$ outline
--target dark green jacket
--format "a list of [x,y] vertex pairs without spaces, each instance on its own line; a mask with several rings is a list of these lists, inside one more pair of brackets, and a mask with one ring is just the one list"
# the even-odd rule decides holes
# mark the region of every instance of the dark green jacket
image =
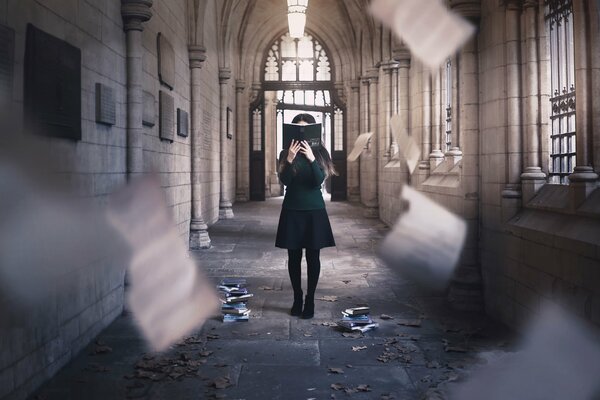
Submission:
[[[289,164],[286,159],[285,165],[279,176],[280,180],[286,187],[285,195],[283,203],[283,208],[295,210],[312,210],[325,208],[325,204],[321,192],[321,185],[325,178],[325,174],[315,159],[311,164],[305,156],[299,154],[294,159],[293,164]],[[285,156],[283,152],[280,157]]]

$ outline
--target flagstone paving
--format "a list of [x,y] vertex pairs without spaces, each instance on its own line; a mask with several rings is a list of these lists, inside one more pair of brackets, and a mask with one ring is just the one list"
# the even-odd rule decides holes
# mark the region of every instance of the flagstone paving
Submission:
[[[224,324],[216,317],[208,322],[197,332],[163,354],[150,353],[127,313],[119,318],[79,355],[32,397],[40,400],[95,399],[202,399],[206,398],[249,399],[421,399],[438,386],[443,391],[447,382],[463,380],[478,363],[477,352],[509,348],[513,336],[507,329],[481,314],[462,314],[452,310],[446,302],[444,294],[421,289],[381,263],[376,256],[377,246],[389,229],[379,221],[362,217],[362,209],[359,205],[343,202],[327,203],[337,247],[321,250],[322,268],[314,320],[304,320],[289,316],[292,297],[286,266],[287,251],[273,247],[281,203],[280,198],[260,202],[239,203],[234,206],[235,219],[218,222],[209,229],[213,247],[192,253],[208,276],[216,282],[224,276],[246,277],[254,298],[248,303],[251,311],[250,322]],[[342,309],[368,303],[373,318],[381,325],[378,329],[359,335],[345,335],[331,324],[340,317]],[[303,286],[306,278],[303,264]]]

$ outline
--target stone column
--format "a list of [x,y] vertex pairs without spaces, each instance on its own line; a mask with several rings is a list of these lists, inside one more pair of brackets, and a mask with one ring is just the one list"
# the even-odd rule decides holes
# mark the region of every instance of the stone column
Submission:
[[419,169],[421,173],[422,180],[426,178],[430,169],[430,165],[429,158],[431,150],[432,120],[431,98],[432,96],[432,82],[431,71],[429,68],[423,67],[422,74],[422,122],[421,147],[421,160],[419,164]]
[[228,96],[228,82],[231,77],[231,70],[228,68],[220,68],[219,73],[220,105],[220,192],[219,219],[232,219],[234,216],[227,182],[229,178],[227,147],[228,142],[227,133],[227,118]]
[[395,111],[394,107],[395,93],[394,94],[396,88],[393,81],[394,73],[398,68],[398,63],[394,60],[390,60],[382,64],[383,74],[383,81],[381,84],[384,96],[383,105],[383,125],[382,123],[383,132],[380,153],[382,156],[382,162],[385,163],[391,158],[392,152],[392,138],[390,120]]
[[142,91],[143,71],[142,57],[143,55],[142,34],[144,27],[143,23],[149,20],[152,16],[152,0],[121,0],[121,11],[126,37],[127,109],[127,174],[128,180],[140,175],[144,172],[143,149],[143,126],[142,122],[143,108],[143,95]]
[[589,51],[599,51],[589,47],[590,34],[588,32],[590,28],[589,18],[586,14],[588,11],[585,0],[573,0],[573,28],[575,76],[576,137],[576,165],[573,172],[569,177],[572,188],[572,199],[574,208],[578,207],[597,186],[598,174],[596,174],[593,167],[592,152],[593,124],[592,91],[591,66]]
[[410,89],[409,84],[410,54],[408,51],[397,54],[395,59],[399,62],[398,77],[398,114],[400,118],[401,127],[405,132],[409,132],[409,116],[410,112],[409,103],[409,93]]
[[377,125],[378,69],[372,67],[363,79],[363,86],[367,95],[363,96],[365,121],[365,132],[373,132],[366,151],[361,156],[361,199],[365,207],[365,217],[370,218],[379,218],[378,197],[378,178],[377,173],[378,165],[378,129]]
[[243,128],[243,119],[248,118],[247,107],[244,107],[244,90],[247,84],[242,80],[236,80],[236,127],[235,137],[236,145],[236,200],[241,201],[247,201],[243,187],[243,171],[247,170],[244,163],[247,158],[247,154],[243,152],[243,142],[246,137],[247,141],[247,135]]
[[[506,185],[502,193],[503,199],[521,199],[522,147],[522,116],[520,55],[521,51],[520,40],[520,0],[510,0],[506,5],[505,21],[506,49],[507,119],[507,149],[506,161],[507,165],[506,176]],[[519,204],[515,204],[510,207],[514,210],[509,213],[504,220],[511,218]],[[509,201],[503,200],[503,205]]]
[[444,155],[441,149],[441,134],[444,124],[442,124],[442,113],[441,80],[440,68],[434,73],[432,80],[432,141],[431,146],[432,150],[429,156],[429,161],[431,172],[443,161]]
[[[360,120],[360,81],[358,80],[354,80],[350,82],[350,86],[352,93],[349,103],[349,109],[346,115],[348,125],[350,129],[347,130],[348,137],[347,142],[348,146],[347,151],[349,153],[353,147],[355,141],[359,134],[364,133],[361,131]],[[360,160],[355,162],[347,163],[348,183],[348,201],[360,201]]]
[[201,102],[202,94],[201,71],[202,64],[206,59],[206,50],[203,46],[195,45],[188,46],[191,86],[191,111],[190,115],[191,119],[191,171],[192,211],[190,227],[190,241],[189,245],[190,249],[203,249],[211,247],[211,241],[207,230],[208,228],[202,216],[202,194],[201,171],[202,142],[201,138],[202,126],[202,106]]
[[540,97],[539,86],[537,24],[537,10],[538,2],[534,0],[526,0],[523,5],[524,23],[522,27],[525,44],[524,58],[525,106],[524,124],[525,144],[525,169],[521,175],[523,202],[526,205],[546,182],[546,175],[542,170],[540,164]]

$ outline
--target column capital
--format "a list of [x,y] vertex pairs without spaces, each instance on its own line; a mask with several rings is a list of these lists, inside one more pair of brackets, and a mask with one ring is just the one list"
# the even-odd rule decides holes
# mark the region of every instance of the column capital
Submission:
[[144,31],[143,23],[151,19],[152,15],[151,8],[153,4],[153,0],[121,0],[121,13],[124,25],[123,28],[126,32],[132,30]]
[[378,67],[374,67],[372,68],[368,68],[366,76],[367,74],[368,78],[372,84],[376,84],[378,83],[379,73],[379,69]]
[[203,63],[207,59],[206,52],[206,48],[201,45],[188,45],[189,60],[189,64],[190,68],[201,68]]
[[453,11],[466,18],[478,26],[481,15],[481,0],[449,0],[450,7]]
[[400,63],[397,61],[393,59],[382,62],[381,65],[382,69],[388,73],[399,68],[400,67]]
[[237,94],[238,93],[242,93],[246,86],[246,82],[242,80],[238,79],[237,81],[236,79],[236,86],[235,86]]
[[230,79],[232,74],[231,69],[226,67],[223,67],[219,69],[219,81],[222,85],[223,84],[228,80]]

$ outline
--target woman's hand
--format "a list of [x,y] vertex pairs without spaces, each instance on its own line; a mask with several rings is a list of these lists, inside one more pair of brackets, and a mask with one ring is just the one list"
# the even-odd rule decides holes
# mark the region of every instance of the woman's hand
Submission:
[[301,144],[302,146],[300,150],[306,157],[311,163],[315,160],[315,157],[310,146],[309,145],[306,141],[302,141]]
[[287,161],[291,164],[295,158],[301,146],[300,142],[295,140],[292,140],[291,144],[288,150]]

